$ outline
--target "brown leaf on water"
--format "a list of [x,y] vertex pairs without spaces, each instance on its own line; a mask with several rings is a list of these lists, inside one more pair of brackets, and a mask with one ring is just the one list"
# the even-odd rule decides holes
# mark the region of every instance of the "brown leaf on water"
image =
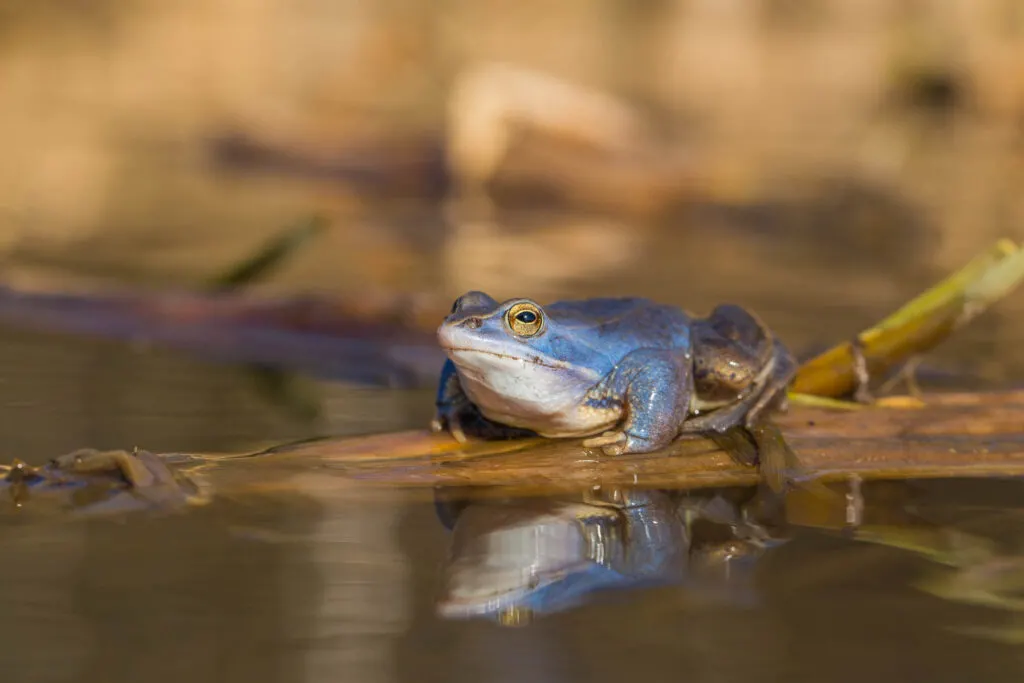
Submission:
[[[549,493],[578,490],[595,485],[685,489],[756,485],[761,478],[755,468],[741,465],[705,438],[683,439],[659,453],[610,457],[583,448],[578,440],[533,439],[459,444],[448,437],[421,430],[361,437],[319,441],[274,448],[260,454],[255,460],[286,462],[316,461],[337,477],[365,486],[500,488],[503,493]],[[854,475],[864,479],[1005,476],[1024,475],[1024,434],[1020,427],[1024,413],[1024,391],[986,394],[948,394],[925,396],[922,409],[870,407],[854,412],[800,407],[777,419],[783,435],[800,461],[803,477],[824,481],[843,481]]]
[[[158,457],[173,471],[176,483],[146,488],[144,478],[126,488],[123,466],[81,473],[71,469],[56,471],[29,487],[31,499],[59,502],[75,490],[67,485],[81,479],[121,497],[129,495],[145,508],[147,492],[184,487],[177,498],[193,496],[197,486],[203,496],[334,495],[373,497],[397,488],[429,496],[440,487],[458,490],[461,497],[484,496],[577,494],[592,487],[687,490],[756,485],[762,480],[756,468],[739,463],[706,438],[686,438],[657,453],[611,457],[583,448],[579,440],[529,439],[460,443],[445,435],[418,430],[356,437],[327,438],[276,446],[250,453],[196,454],[165,454]],[[1024,391],[983,394],[924,395],[924,407],[903,409],[868,407],[855,412],[799,407],[777,419],[781,431],[799,461],[797,484],[811,492],[826,483],[858,480],[1024,476]],[[26,489],[14,467],[0,468],[0,487]]]

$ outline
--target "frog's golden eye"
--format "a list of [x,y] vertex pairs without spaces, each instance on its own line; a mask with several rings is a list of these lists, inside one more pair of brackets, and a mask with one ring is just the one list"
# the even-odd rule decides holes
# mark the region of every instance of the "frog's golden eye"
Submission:
[[515,335],[527,337],[535,335],[541,330],[543,323],[543,315],[539,307],[531,303],[525,302],[521,302],[511,307],[506,315],[507,324]]

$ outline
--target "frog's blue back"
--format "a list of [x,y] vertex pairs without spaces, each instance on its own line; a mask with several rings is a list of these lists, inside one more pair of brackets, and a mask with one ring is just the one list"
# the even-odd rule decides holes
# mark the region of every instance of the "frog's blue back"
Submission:
[[595,370],[608,371],[630,352],[644,348],[675,349],[685,356],[690,354],[690,316],[683,310],[641,298],[596,298],[585,300],[556,302],[544,307],[548,320],[548,333],[542,336],[546,353],[554,357],[588,366]]

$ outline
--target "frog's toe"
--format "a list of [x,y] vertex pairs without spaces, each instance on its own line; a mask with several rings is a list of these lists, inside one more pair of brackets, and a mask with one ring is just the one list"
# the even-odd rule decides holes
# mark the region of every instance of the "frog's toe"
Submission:
[[449,426],[449,432],[454,439],[460,444],[464,444],[468,442],[468,439],[457,419],[456,419],[453,424]]
[[466,443],[468,439],[462,427],[461,420],[457,411],[441,411],[433,419],[430,426],[432,431],[436,433],[446,432],[459,443]]
[[599,437],[595,437],[584,442],[584,447],[596,447],[601,449],[605,455],[614,456],[636,453],[646,453],[657,450],[664,444],[626,432],[618,431],[616,432],[608,432]]
[[662,441],[627,433],[625,441],[620,454],[638,454],[649,453],[657,451],[666,446],[672,440]]
[[457,413],[447,417],[448,431],[450,434],[458,443],[462,444],[466,443],[468,439],[462,427],[461,420]]
[[627,436],[621,431],[608,431],[599,436],[588,438],[582,442],[583,448],[601,448],[605,453],[610,455],[615,453],[609,453],[609,449],[624,444]]

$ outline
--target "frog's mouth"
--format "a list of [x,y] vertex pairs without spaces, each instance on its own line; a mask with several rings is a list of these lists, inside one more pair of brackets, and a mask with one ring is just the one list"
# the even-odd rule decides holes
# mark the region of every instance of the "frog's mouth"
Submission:
[[515,355],[477,348],[454,346],[448,346],[442,345],[442,349],[451,357],[453,353],[470,353],[487,355],[505,360],[514,361],[520,361],[535,365],[557,370],[570,370],[574,366],[564,361],[553,361],[540,356],[532,355]]

